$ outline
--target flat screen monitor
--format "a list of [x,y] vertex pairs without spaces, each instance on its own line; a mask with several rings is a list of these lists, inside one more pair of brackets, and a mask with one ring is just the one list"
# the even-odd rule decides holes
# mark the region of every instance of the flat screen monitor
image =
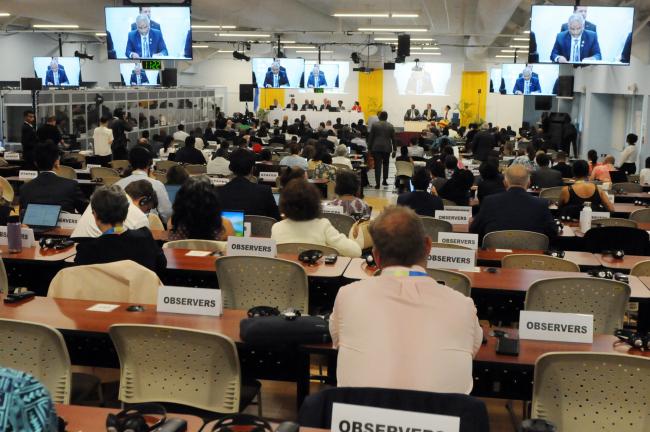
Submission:
[[569,6],[533,5],[531,14],[530,53],[532,58],[541,63],[603,64],[614,65],[629,65],[630,56],[634,18],[634,7]]
[[244,212],[238,211],[224,210],[226,211],[222,211],[222,218],[227,219],[233,227],[235,234],[235,236],[242,237],[244,236]]
[[490,76],[490,85],[489,89],[490,93],[498,93],[505,94],[505,86],[502,86],[502,67],[489,68]]
[[57,205],[37,204],[28,204],[24,214],[22,223],[31,227],[50,228],[56,227],[61,210],[61,206]]
[[511,95],[557,95],[559,72],[559,65],[555,64],[522,64],[503,64],[501,76],[504,94]]
[[339,87],[339,65],[337,64],[318,63],[314,61],[305,61],[305,65],[303,85],[304,88],[324,88],[331,89]]
[[448,95],[448,86],[451,76],[451,63],[424,63],[406,62],[397,64],[393,74],[399,95]]
[[305,64],[304,59],[291,59],[283,58],[279,59],[267,58],[252,58],[253,76],[258,88],[300,88],[300,82],[305,70]]
[[120,63],[120,71],[122,82],[127,86],[153,86],[160,85],[159,80],[159,70],[148,70],[142,69],[141,63]]
[[105,11],[108,57],[114,59],[131,59],[148,58],[175,59],[179,60],[192,58],[192,39],[190,7],[180,6],[148,6],[146,7],[106,7]]
[[178,191],[181,187],[181,185],[165,185],[166,191],[167,191],[170,202],[173,204]]
[[74,87],[78,87],[80,83],[80,59],[76,57],[34,57],[33,61],[35,73],[37,78],[41,79],[44,87],[63,87],[67,86]]

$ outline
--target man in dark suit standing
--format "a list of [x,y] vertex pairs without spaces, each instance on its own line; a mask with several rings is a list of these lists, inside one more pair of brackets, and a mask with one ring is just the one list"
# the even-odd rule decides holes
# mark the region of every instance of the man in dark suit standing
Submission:
[[475,159],[482,161],[486,161],[493,149],[497,145],[495,136],[490,132],[488,123],[483,123],[480,128],[479,132],[475,134],[471,142],[472,151]]
[[541,93],[541,86],[539,82],[539,78],[533,75],[531,68],[525,67],[520,77],[516,79],[515,85],[513,89],[513,94],[518,95],[527,95],[537,93]]
[[531,184],[543,189],[552,187],[563,186],[562,174],[557,170],[550,168],[550,159],[545,153],[541,153],[535,158],[536,162],[539,168],[531,173]]
[[50,140],[58,145],[62,143],[62,137],[61,133],[56,125],[56,116],[51,116],[47,118],[47,119],[45,124],[38,128],[37,133],[37,137],[39,142],[44,142]]
[[427,104],[426,108],[422,114],[424,118],[428,121],[433,121],[437,117],[437,113],[434,108],[433,110],[431,104]]
[[270,186],[252,183],[247,178],[251,173],[255,164],[255,157],[253,153],[245,149],[237,149],[230,156],[230,163],[229,167],[235,176],[231,181],[218,189],[218,193],[222,208],[232,210],[238,210],[242,211],[246,214],[259,215],[270,217],[280,221],[280,214]]
[[380,185],[382,166],[384,179],[382,185],[388,186],[387,182],[391,151],[396,152],[396,137],[393,125],[387,121],[388,114],[384,110],[378,114],[379,121],[374,123],[369,133],[367,140],[368,151],[372,153],[375,165],[375,189],[379,189]]
[[141,85],[149,83],[147,76],[140,63],[136,63],[131,75],[130,80],[130,85]]
[[575,13],[568,19],[568,30],[558,33],[550,58],[554,63],[575,63],[588,62],[601,59],[602,58],[596,32],[585,30],[585,21],[583,15]]
[[298,106],[296,103],[294,98],[291,98],[290,101],[290,103],[286,105],[286,109],[291,109],[289,110],[297,111],[298,110]]
[[537,232],[547,235],[552,240],[557,234],[557,229],[549,208],[549,204],[547,200],[534,197],[526,191],[529,184],[529,173],[525,166],[517,164],[508,168],[505,175],[505,180],[507,191],[485,197],[481,203],[480,210],[473,220],[470,226],[470,232],[479,234],[480,242],[487,233],[505,230],[521,230]]
[[[151,19],[151,7],[139,7],[139,14],[142,15],[146,15],[149,19],[150,23],[150,27],[159,31],[161,31],[161,29],[160,24],[156,22]],[[131,29],[132,31],[137,29],[137,23],[135,22],[131,24]]]
[[[596,25],[591,22],[587,21],[587,6],[574,6],[574,14],[578,14],[582,15],[585,21],[585,27],[584,25],[585,30],[594,31],[592,32],[597,33],[597,29]],[[568,30],[568,23],[563,23],[561,27],[561,32]]]
[[22,157],[25,162],[25,169],[34,169],[34,149],[38,140],[34,125],[35,119],[35,115],[33,110],[26,110],[24,113],[24,122],[22,126],[21,134]]
[[136,18],[137,29],[129,32],[126,50],[126,57],[135,59],[140,58],[151,58],[155,55],[167,56],[168,52],[161,31],[151,28],[149,19],[146,15],[142,14]]
[[415,120],[420,117],[420,111],[415,108],[415,104],[412,104],[410,109],[406,111],[405,115],[404,116],[404,120]]
[[50,65],[46,73],[46,86],[57,86],[68,85],[70,84],[66,73],[63,67],[58,64],[58,60],[56,58],[52,58]]
[[32,180],[22,185],[19,198],[21,209],[25,209],[29,203],[61,205],[62,211],[83,213],[88,203],[79,186],[77,181],[58,176],[55,172],[59,165],[59,150],[56,144],[49,140],[42,143],[38,143],[35,149],[34,154],[37,168],[39,172],[38,176]]
[[266,88],[271,88],[288,87],[289,83],[286,71],[286,69],[280,67],[280,65],[277,61],[272,63],[270,69],[266,73],[263,85]]
[[111,122],[110,127],[113,133],[114,140],[111,146],[113,156],[113,160],[124,160],[128,159],[127,142],[126,132],[130,132],[133,128],[130,123],[126,119],[126,113],[120,108],[116,108],[114,111],[114,117]]

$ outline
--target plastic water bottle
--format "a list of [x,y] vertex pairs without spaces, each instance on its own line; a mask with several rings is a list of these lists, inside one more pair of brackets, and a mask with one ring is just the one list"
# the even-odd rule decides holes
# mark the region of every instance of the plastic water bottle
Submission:
[[582,210],[580,213],[580,232],[585,233],[591,228],[592,218],[592,211],[590,202],[585,202]]
[[21,227],[20,222],[18,217],[10,217],[7,224],[7,233],[8,249],[10,253],[18,253],[22,252],[22,248]]

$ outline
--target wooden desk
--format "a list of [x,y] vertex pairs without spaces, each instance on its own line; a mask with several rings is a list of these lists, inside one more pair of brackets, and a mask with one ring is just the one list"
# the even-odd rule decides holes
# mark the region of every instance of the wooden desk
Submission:
[[[73,231],[73,229],[63,228],[58,227],[51,230],[45,232],[39,235],[39,237],[60,237],[69,238]],[[159,241],[164,242],[168,241],[169,232],[165,230],[151,230],[153,236],[155,240]]]
[[[625,203],[615,202],[614,205],[615,211],[611,213],[611,217],[623,217],[627,218],[631,213],[637,210],[647,208],[643,206],[638,206],[632,203]],[[552,203],[549,207],[554,213],[558,210],[558,206]]]
[[602,266],[618,271],[622,270],[628,272],[638,263],[642,261],[650,260],[650,256],[644,256],[626,255],[621,259],[615,259],[612,255],[594,254],[594,255]]
[[[545,251],[537,250],[530,250],[514,249],[509,252],[502,252],[502,250],[491,249],[479,250],[477,252],[477,261],[480,265],[501,267],[501,261],[504,256],[512,254],[543,254]],[[600,266],[600,263],[594,255],[588,252],[569,251],[565,251],[565,259],[573,262],[583,269],[589,267],[596,267]]]
[[[106,419],[109,413],[117,414],[120,409],[69,405],[60,404],[56,404],[57,415],[63,418],[67,423],[66,431],[75,432],[94,432],[106,430]],[[187,415],[168,413],[167,418],[181,418],[187,421],[188,431],[193,432],[198,431],[201,427],[203,422],[199,417]]]
[[76,254],[76,246],[74,245],[62,250],[42,249],[38,246],[28,248],[24,248],[20,253],[10,253],[7,245],[0,245],[0,255],[4,261],[49,261],[47,262],[62,261]]
[[[102,183],[100,182],[95,182],[88,179],[75,179],[75,180],[80,186],[83,185],[102,185]],[[28,181],[31,179],[27,179],[21,178],[17,176],[12,176],[10,177],[6,177],[6,180],[10,182],[19,183],[23,183]]]

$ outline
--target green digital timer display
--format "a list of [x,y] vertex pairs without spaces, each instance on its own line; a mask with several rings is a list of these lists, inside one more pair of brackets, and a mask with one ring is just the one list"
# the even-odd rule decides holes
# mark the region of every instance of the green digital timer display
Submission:
[[148,70],[161,70],[162,68],[162,62],[159,60],[143,60],[141,61],[142,67],[143,69]]

